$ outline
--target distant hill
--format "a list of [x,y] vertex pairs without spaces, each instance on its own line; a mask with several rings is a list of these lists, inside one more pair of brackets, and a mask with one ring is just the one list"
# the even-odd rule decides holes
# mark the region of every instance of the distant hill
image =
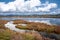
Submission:
[[0,17],[30,17],[37,18],[35,17],[42,18],[60,18],[60,14],[52,14],[44,12],[0,12]]
[[24,17],[28,18],[26,17],[38,18],[60,18],[60,14],[54,15],[38,15],[34,14],[36,15],[0,15],[0,17],[23,17],[26,18]]

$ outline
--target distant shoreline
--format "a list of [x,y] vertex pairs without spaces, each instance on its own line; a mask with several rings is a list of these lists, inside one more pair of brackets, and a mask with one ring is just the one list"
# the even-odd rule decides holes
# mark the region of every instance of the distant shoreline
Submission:
[[19,15],[21,16],[17,15],[12,15],[2,16],[1,14],[0,18],[5,17],[15,17],[26,18],[60,18],[60,15]]

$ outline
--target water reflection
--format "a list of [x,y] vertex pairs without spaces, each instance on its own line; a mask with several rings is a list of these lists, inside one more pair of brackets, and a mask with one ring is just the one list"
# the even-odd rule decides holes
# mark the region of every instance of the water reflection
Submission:
[[60,25],[60,18],[22,18],[16,17],[18,18],[12,17],[2,17],[4,18],[0,18],[0,20],[21,20],[19,19],[30,21],[47,21],[48,23],[48,21],[52,24]]

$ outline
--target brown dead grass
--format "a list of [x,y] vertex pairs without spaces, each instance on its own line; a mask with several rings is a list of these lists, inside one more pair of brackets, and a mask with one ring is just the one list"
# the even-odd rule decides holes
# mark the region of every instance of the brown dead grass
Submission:
[[[42,37],[38,32],[35,32],[35,31],[25,32],[25,33],[16,32],[8,29],[8,28],[5,28],[4,24],[6,24],[8,21],[5,20],[0,20],[0,40],[50,40],[49,38]],[[28,22],[23,20],[14,20],[14,24],[20,24],[21,23],[21,24],[27,24],[27,27],[24,27],[24,29],[30,29],[30,30],[33,30],[34,29],[34,30],[38,30],[38,31],[44,30],[44,31],[46,30],[49,29],[49,32],[51,29],[50,29],[51,28],[53,29],[53,26],[48,25],[43,23]],[[22,28],[23,29],[22,26],[17,26],[17,28],[19,27],[19,28]],[[57,30],[57,29],[56,29]],[[51,40],[52,40],[52,39]]]

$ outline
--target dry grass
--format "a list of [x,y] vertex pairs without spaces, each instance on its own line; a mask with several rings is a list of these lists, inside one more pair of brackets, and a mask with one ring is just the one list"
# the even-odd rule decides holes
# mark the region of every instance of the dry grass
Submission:
[[[0,20],[1,21],[0,24],[0,40],[53,40],[49,38],[41,37],[43,36],[38,33],[39,32],[31,31],[22,33],[13,31],[8,29],[9,28],[5,28],[4,24],[5,24],[9,21],[4,20]],[[58,27],[54,25],[49,25],[42,23],[29,22],[22,20],[14,20],[14,24],[21,24],[19,23],[24,24],[28,24],[26,26],[18,25],[16,26],[17,28],[27,30],[28,29],[29,30],[33,30],[33,29],[37,31],[43,31],[49,33],[56,32],[54,33],[59,33],[60,35],[60,30],[59,32],[60,28],[60,27]]]
[[55,31],[56,26],[52,25],[48,25],[43,23],[37,23],[33,22],[29,22],[25,25],[27,26],[17,25],[16,28],[28,30],[26,29],[30,30],[34,30],[33,29],[37,31],[44,31],[50,33]]

